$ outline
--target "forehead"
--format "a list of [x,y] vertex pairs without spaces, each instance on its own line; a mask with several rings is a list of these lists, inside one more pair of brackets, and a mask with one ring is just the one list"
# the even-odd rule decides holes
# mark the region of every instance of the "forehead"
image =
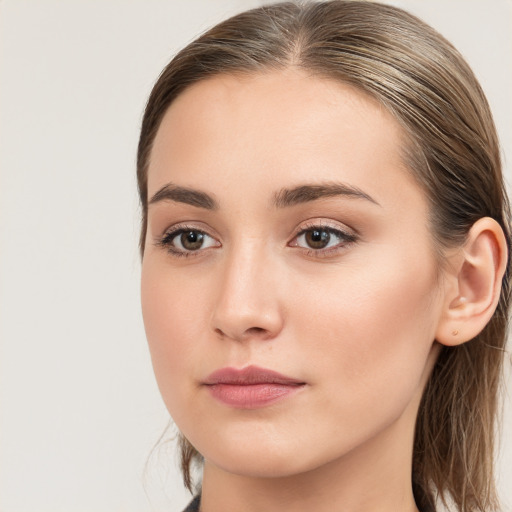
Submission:
[[204,185],[215,189],[216,182],[235,191],[242,183],[255,187],[271,183],[277,188],[291,185],[290,181],[347,181],[357,186],[371,189],[370,193],[380,195],[381,189],[416,187],[416,193],[421,195],[402,160],[402,149],[405,143],[405,136],[400,126],[390,113],[374,99],[350,86],[333,80],[311,76],[300,70],[292,69],[252,75],[220,75],[197,83],[185,90],[171,105],[164,117],[155,139],[150,161],[148,181],[150,195],[171,180],[186,186]]

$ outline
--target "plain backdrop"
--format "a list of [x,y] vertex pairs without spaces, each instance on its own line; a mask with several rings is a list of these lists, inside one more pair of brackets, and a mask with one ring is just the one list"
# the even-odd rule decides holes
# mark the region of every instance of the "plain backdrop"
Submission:
[[[177,50],[209,26],[235,12],[262,4],[254,0],[0,0],[0,340],[0,512],[111,512],[180,511],[189,499],[180,482],[173,443],[167,443],[147,457],[169,421],[152,375],[139,308],[138,208],[135,177],[135,153],[142,111],[149,91],[160,70]],[[512,2],[508,0],[405,0],[394,4],[410,9],[440,30],[462,51],[474,69],[488,95],[502,141],[507,175],[511,172],[512,145]],[[512,425],[510,399],[508,394],[498,473],[506,510],[512,510]]]

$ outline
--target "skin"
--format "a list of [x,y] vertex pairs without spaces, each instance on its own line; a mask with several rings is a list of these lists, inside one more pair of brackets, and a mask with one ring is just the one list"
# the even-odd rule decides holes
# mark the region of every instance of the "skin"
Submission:
[[[189,87],[170,105],[157,134],[151,156],[148,179],[149,199],[170,184],[206,193],[218,206],[213,209],[185,203],[183,196],[152,201],[148,214],[148,231],[142,269],[142,308],[156,379],[167,407],[178,427],[205,458],[202,512],[337,511],[416,511],[410,484],[414,424],[421,394],[439,351],[435,334],[448,332],[446,308],[458,297],[457,280],[441,276],[428,221],[427,199],[400,159],[404,138],[398,123],[378,103],[348,86],[292,70],[249,76],[217,76]],[[300,391],[274,404],[257,409],[239,409],[216,401],[202,383],[215,370],[226,367],[243,368],[249,364],[271,369],[306,383]],[[276,194],[303,185],[330,185],[337,182],[352,187],[369,197],[335,194],[287,206],[275,205]],[[314,226],[342,231],[349,236],[331,236],[329,249],[309,248],[303,231]],[[183,226],[206,234],[204,246],[183,255],[178,236],[168,235]]]

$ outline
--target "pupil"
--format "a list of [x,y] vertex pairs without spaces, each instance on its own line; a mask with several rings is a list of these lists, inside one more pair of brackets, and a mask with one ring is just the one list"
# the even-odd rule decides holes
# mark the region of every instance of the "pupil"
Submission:
[[311,248],[319,249],[323,248],[327,246],[330,240],[330,235],[328,231],[322,230],[312,230],[306,233],[306,240],[308,244]]
[[182,233],[181,238],[181,242],[184,248],[188,250],[197,250],[202,246],[204,238],[204,234],[200,232],[194,231],[190,231],[188,232]]

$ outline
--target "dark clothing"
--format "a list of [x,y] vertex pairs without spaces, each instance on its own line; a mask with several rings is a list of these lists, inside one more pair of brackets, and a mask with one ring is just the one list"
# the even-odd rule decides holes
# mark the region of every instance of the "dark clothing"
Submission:
[[200,495],[198,495],[191,501],[187,507],[183,512],[199,512],[200,499]]
[[[200,500],[200,495],[199,495],[194,498],[183,512],[199,512]],[[434,508],[428,508],[424,510],[427,511],[435,512]]]

